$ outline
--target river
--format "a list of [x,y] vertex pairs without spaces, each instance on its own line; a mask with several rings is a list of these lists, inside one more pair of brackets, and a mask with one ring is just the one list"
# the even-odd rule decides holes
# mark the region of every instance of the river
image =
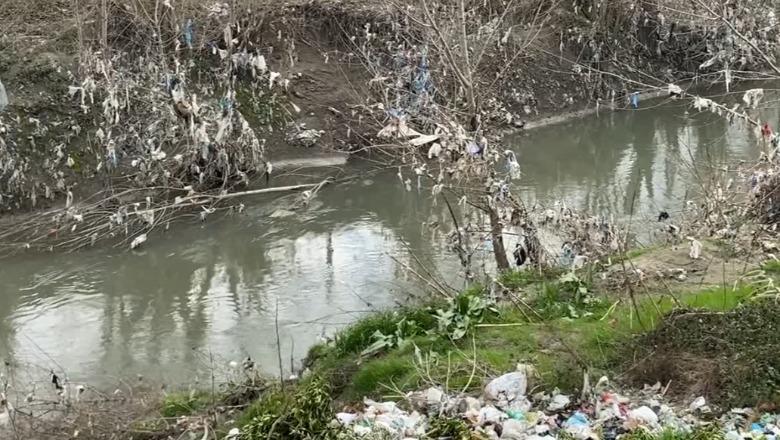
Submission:
[[[272,375],[278,371],[275,325],[277,318],[284,368],[289,370],[291,361],[297,366],[311,345],[369,311],[394,307],[426,292],[404,267],[415,264],[409,250],[431,267],[451,274],[457,270],[456,262],[425,224],[445,218],[442,206],[433,206],[429,191],[406,191],[393,170],[349,183],[325,188],[307,210],[285,217],[270,215],[290,204],[290,199],[249,199],[245,213],[186,226],[153,237],[140,251],[100,248],[69,254],[18,256],[0,265],[0,359],[8,360],[17,372],[37,381],[46,381],[49,369],[64,373],[73,381],[106,385],[137,374],[170,384],[203,379],[211,369],[224,370],[229,362],[251,356],[262,370]],[[508,137],[506,142],[516,151],[523,173],[515,192],[528,203],[564,201],[571,207],[623,218],[652,219],[661,209],[675,214],[696,189],[695,176],[739,159],[752,160],[761,152],[753,132],[713,116],[688,116],[682,103],[667,103],[629,112],[605,113]],[[347,171],[365,171],[370,165],[351,161]],[[779,121],[777,113],[769,121]]]

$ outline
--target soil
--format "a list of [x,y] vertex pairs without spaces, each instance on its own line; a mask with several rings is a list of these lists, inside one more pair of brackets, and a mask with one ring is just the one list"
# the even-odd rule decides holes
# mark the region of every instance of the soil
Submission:
[[[694,291],[723,286],[731,286],[747,272],[758,267],[760,262],[758,256],[739,258],[732,256],[717,243],[710,241],[703,241],[700,258],[696,259],[690,258],[690,244],[686,242],[674,245],[655,247],[642,251],[640,255],[629,259],[626,263],[631,282],[639,287],[636,291],[662,291],[681,292]],[[598,286],[611,291],[624,290],[625,279],[623,264],[618,262],[607,269],[604,278],[596,281]]]
[[657,330],[639,338],[636,361],[628,370],[627,377],[634,385],[659,382],[664,385],[669,384],[669,392],[673,395],[686,398],[703,395],[710,401],[721,403],[725,408],[752,405],[762,401],[764,406],[780,403],[780,396],[776,391],[780,385],[780,359],[777,355],[780,345],[776,336],[780,326],[780,306],[775,299],[768,299],[748,303],[731,312],[707,312],[692,310],[680,310],[668,316]]

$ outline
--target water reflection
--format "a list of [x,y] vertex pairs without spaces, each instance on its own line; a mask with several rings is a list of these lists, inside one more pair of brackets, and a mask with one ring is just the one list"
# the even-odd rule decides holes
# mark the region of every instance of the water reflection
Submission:
[[426,194],[400,192],[393,181],[367,185],[361,182],[321,193],[317,206],[301,215],[284,218],[269,218],[269,211],[284,205],[256,205],[243,216],[188,229],[157,240],[140,252],[92,251],[66,256],[41,256],[9,261],[0,270],[5,287],[0,295],[0,357],[12,357],[17,364],[38,366],[42,372],[52,368],[65,370],[75,379],[109,378],[139,373],[170,381],[182,380],[181,373],[195,374],[210,352],[221,364],[251,355],[264,370],[274,373],[277,363],[274,321],[277,305],[283,355],[299,359],[320,336],[353,320],[360,313],[396,306],[418,291],[396,260],[413,265],[404,243],[419,251],[418,258],[442,253],[420,230],[420,225],[442,209],[432,206]]
[[697,190],[698,183],[721,165],[741,159],[756,158],[761,151],[754,133],[738,124],[732,125],[722,118],[712,115],[687,115],[683,105],[670,104],[658,108],[629,112],[613,113],[539,129],[526,135],[510,138],[520,157],[524,175],[519,189],[525,201],[545,203],[561,200],[578,209],[623,217],[649,217],[660,210],[675,211]]
[[[0,355],[43,376],[51,368],[66,371],[72,379],[106,383],[137,373],[176,383],[209,368],[210,353],[219,365],[251,355],[266,372],[275,373],[277,364],[274,318],[278,308],[283,358],[300,358],[319,337],[355,319],[362,312],[394,306],[423,291],[403,267],[415,264],[404,243],[433,268],[452,273],[456,264],[422,224],[446,218],[443,206],[433,206],[428,193],[406,192],[392,171],[368,180],[324,190],[310,209],[291,217],[274,218],[268,215],[290,201],[252,200],[244,215],[181,229],[153,240],[139,253],[107,249],[68,255],[22,257],[4,262],[0,270]],[[706,174],[712,166],[736,159],[757,157],[759,150],[755,135],[716,117],[687,117],[682,107],[670,106],[632,112],[610,114],[537,130],[510,140],[524,169],[517,191],[528,203],[564,200],[572,207],[619,216],[653,217],[661,208],[673,212],[697,188],[691,176]]]

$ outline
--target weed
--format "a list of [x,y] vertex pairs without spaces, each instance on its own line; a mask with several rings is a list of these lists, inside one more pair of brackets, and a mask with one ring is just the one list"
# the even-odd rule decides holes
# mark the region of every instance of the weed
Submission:
[[386,386],[390,386],[394,384],[404,389],[410,389],[416,385],[416,380],[412,376],[414,369],[412,356],[388,356],[388,357],[374,360],[365,364],[354,376],[352,385],[352,389],[356,395],[367,394],[373,394]]
[[166,396],[162,403],[160,411],[162,416],[166,418],[174,418],[192,414],[207,407],[210,401],[210,397],[208,393],[200,391],[194,391],[187,393],[173,393]]
[[768,274],[776,275],[780,275],[780,260],[773,259],[764,263],[761,268]]
[[333,418],[331,407],[332,402],[328,385],[322,379],[315,377],[302,383],[292,392],[281,388],[269,393],[250,407],[245,413],[239,422],[242,427],[241,440],[299,440],[316,438],[325,440],[337,438],[338,428],[333,427],[330,422]]
[[438,439],[443,438],[455,440],[470,440],[474,438],[468,424],[462,420],[447,418],[433,418],[430,422],[429,428],[426,434],[426,438]]
[[705,426],[697,428],[691,432],[682,432],[671,430],[665,430],[659,433],[652,433],[644,429],[639,429],[620,438],[627,440],[721,440],[725,438],[720,427],[714,426]]
[[[430,306],[418,308],[411,308],[390,312],[384,312],[362,319],[338,335],[335,340],[334,347],[338,356],[344,356],[361,353],[375,343],[378,334],[387,335],[394,335],[399,329],[400,322],[406,337],[416,336],[436,327],[437,323]],[[316,350],[323,350],[321,347]]]

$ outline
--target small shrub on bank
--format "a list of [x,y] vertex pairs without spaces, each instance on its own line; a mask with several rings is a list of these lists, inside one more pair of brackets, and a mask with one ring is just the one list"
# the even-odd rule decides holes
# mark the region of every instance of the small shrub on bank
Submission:
[[334,415],[331,408],[332,401],[329,387],[325,381],[316,377],[300,384],[297,388],[285,390],[281,388],[269,393],[249,408],[242,418],[241,440],[287,440],[320,439],[325,440],[336,439],[340,430],[332,425]]
[[175,393],[167,395],[162,402],[161,415],[167,418],[174,418],[192,414],[205,408],[209,403],[209,394],[199,391],[194,391],[186,394],[182,393]]

